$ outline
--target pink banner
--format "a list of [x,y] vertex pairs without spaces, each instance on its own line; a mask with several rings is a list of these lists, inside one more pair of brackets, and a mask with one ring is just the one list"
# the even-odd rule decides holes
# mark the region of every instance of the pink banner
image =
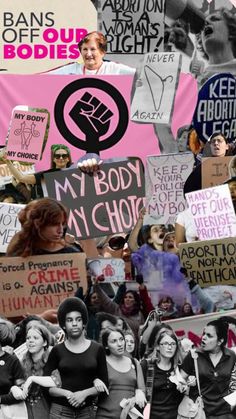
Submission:
[[[134,76],[101,76],[87,77],[79,76],[33,75],[5,75],[0,75],[0,87],[3,99],[2,106],[2,115],[0,123],[2,138],[6,138],[13,108],[18,105],[24,105],[33,108],[46,108],[50,113],[50,125],[48,141],[43,156],[42,161],[36,164],[36,171],[50,168],[50,148],[52,144],[65,144],[70,147],[73,161],[77,161],[87,151],[99,151],[102,159],[118,156],[120,157],[135,156],[140,157],[144,162],[147,155],[159,155],[159,147],[153,124],[135,123],[129,120],[131,89]],[[179,126],[190,123],[195,106],[197,90],[195,80],[189,75],[181,74],[179,86],[176,96],[172,128],[174,134]]]

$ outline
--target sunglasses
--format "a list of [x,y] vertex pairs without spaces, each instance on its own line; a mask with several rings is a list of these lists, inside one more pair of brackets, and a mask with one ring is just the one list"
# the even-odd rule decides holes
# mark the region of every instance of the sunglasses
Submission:
[[121,236],[116,236],[111,238],[108,242],[109,247],[114,250],[118,250],[122,249],[127,242],[129,238],[129,233],[125,238]]
[[56,154],[58,153],[54,154],[54,158],[56,159],[60,159],[60,158],[64,159],[69,158],[69,155],[67,154]]

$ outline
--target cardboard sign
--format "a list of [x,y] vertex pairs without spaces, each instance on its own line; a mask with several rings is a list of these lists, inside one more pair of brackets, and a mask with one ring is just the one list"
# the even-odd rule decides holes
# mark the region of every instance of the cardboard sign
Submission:
[[[203,189],[211,187],[222,184],[230,177],[230,164],[233,159],[232,156],[223,156],[225,157],[203,158],[201,166],[202,174],[202,187]],[[232,176],[236,176],[233,173]]]
[[140,77],[136,82],[136,87],[131,107],[131,120],[146,123],[170,124],[173,108],[175,95],[179,79],[179,75],[181,63],[181,55],[178,53],[163,53],[150,53],[145,55]]
[[1,45],[0,48],[0,67],[10,73],[23,73],[21,74],[38,73],[73,61],[77,61],[80,56],[78,48],[78,44],[83,37],[89,32],[96,29],[96,10],[91,0],[71,0],[69,3],[56,0],[47,1],[49,0],[22,0],[20,4],[14,0],[9,0],[7,4],[1,1],[0,8],[1,21],[0,26]]
[[236,251],[236,237],[231,238],[205,241],[198,241],[190,243],[184,243],[180,245],[180,257],[181,265],[187,269],[188,277],[196,280],[201,287],[208,287],[212,285],[236,285],[236,271],[235,267],[236,261],[235,257]]
[[228,184],[217,186],[211,188],[204,189],[185,194],[196,228],[197,236],[200,240],[205,240],[232,237],[236,236],[236,217],[233,204],[230,193],[229,187]]
[[87,259],[87,266],[90,273],[94,276],[98,276],[103,275],[104,277],[104,281],[102,282],[109,282],[107,283],[116,282],[121,282],[125,281],[125,263],[123,259],[117,258],[98,258],[94,259]]
[[186,180],[192,171],[194,160],[192,153],[182,153],[180,154],[175,154],[156,156],[148,156],[147,160],[146,181],[146,206],[148,215],[145,218],[145,224],[166,224],[174,222],[177,214],[186,208],[186,202],[183,193],[183,187]]
[[[0,186],[3,186],[12,182],[12,174],[10,170],[7,165],[8,164],[0,164]],[[35,168],[33,164],[22,164],[18,162],[13,162],[14,166],[20,171],[24,174],[30,174],[35,173]]]
[[165,0],[149,1],[151,0],[139,0],[123,2],[119,2],[112,0],[102,0],[98,2],[98,28],[107,37],[107,56],[110,60],[119,61],[136,67],[145,53],[152,51],[156,52],[163,51],[164,37],[164,18]]
[[212,133],[219,132],[223,133],[229,141],[234,141],[236,134],[236,84],[235,77],[228,73],[221,73],[223,74],[218,74],[208,79],[199,92],[198,101],[193,118],[193,125],[199,136],[207,141]]
[[16,204],[0,203],[0,253],[5,253],[7,249],[8,245],[15,234],[17,232],[21,229],[21,225],[18,219],[18,214],[21,209],[25,207],[25,205]]
[[78,169],[65,170],[51,173],[45,173],[45,178],[48,194],[50,197],[62,202],[69,209],[68,224],[68,232],[79,238],[97,237],[130,230],[137,221],[139,210],[144,206],[144,178],[142,166],[140,160],[136,159],[130,159],[130,161],[114,163],[103,164],[101,169],[96,175],[90,176],[82,172]]
[[[202,315],[198,315],[165,321],[162,323],[168,323],[173,329],[179,339],[183,339],[184,337],[188,338],[193,342],[196,347],[200,345],[201,341],[201,337],[203,332],[204,327],[206,326],[208,322],[215,320],[226,314],[225,312],[219,313],[218,311],[217,313],[213,313]],[[230,349],[232,346],[236,346],[236,331],[235,326],[230,325],[228,333],[228,340],[227,345]],[[236,318],[236,310],[227,311],[227,316],[231,316]]]
[[6,149],[7,153],[7,157],[15,160],[35,163],[40,160],[44,140],[46,132],[46,128],[48,121],[49,115],[45,112],[38,112],[26,111],[19,109],[15,109],[13,112],[10,125],[10,130],[7,141],[7,145]]
[[20,316],[27,313],[36,314],[52,308],[57,308],[62,300],[68,297],[74,296],[76,289],[82,286],[86,291],[87,283],[85,261],[87,256],[82,253],[71,253],[67,254],[47,255],[32,256],[25,258],[16,257],[0,258],[0,274],[1,278],[0,289],[0,310],[1,314],[7,317],[11,317]]

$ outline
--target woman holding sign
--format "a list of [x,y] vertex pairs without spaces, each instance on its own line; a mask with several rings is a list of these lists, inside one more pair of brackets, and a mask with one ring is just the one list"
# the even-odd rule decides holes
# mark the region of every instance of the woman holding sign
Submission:
[[[8,167],[12,174],[17,180],[17,181],[22,183],[26,185],[31,185],[31,193],[32,199],[40,198],[44,196],[43,190],[44,184],[44,172],[33,173],[29,174],[24,174],[19,170],[15,166],[11,160],[7,159],[6,151],[5,153],[3,150],[0,157]],[[51,146],[51,167],[49,171],[66,169],[71,166],[72,162],[70,150],[68,147],[62,144],[56,144]]]
[[[33,203],[29,203],[24,210],[28,215],[25,219],[22,225],[21,231],[15,235],[9,244],[7,251],[7,256],[18,256],[25,257],[33,255],[53,254],[64,253],[73,253],[83,251],[78,248],[67,245],[64,238],[64,234],[67,223],[67,213],[65,207],[56,200],[48,198],[42,198]],[[30,211],[28,211],[28,206],[30,207]]]

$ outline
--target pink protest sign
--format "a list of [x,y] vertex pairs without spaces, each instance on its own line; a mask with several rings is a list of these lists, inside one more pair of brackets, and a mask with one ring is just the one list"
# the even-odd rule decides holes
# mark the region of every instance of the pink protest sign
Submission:
[[7,142],[7,157],[13,159],[17,161],[23,161],[35,163],[40,160],[41,153],[44,139],[45,135],[48,118],[48,113],[44,112],[38,112],[26,111],[19,109],[15,109],[13,112],[10,125],[10,130]]
[[231,237],[236,237],[236,216],[228,185],[224,185],[216,186],[215,187],[199,190],[186,194],[186,198],[196,226],[197,236],[199,240],[204,240],[217,239]]

